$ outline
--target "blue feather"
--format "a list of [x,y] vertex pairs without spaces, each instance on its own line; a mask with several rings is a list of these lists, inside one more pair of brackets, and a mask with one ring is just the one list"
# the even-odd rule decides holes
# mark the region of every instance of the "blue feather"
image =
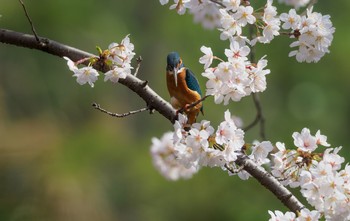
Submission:
[[[197,79],[194,74],[190,69],[186,68],[186,76],[185,80],[188,88],[194,91],[198,92],[198,93],[202,98],[202,93]],[[202,103],[202,106],[200,110],[204,116],[203,107],[204,106]]]
[[185,78],[188,88],[199,93],[202,96],[201,90],[197,79],[194,74],[190,69],[186,68],[186,78]]

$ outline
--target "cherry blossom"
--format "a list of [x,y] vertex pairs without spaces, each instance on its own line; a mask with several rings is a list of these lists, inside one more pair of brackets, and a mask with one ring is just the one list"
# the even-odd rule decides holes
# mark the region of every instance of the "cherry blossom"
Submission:
[[304,128],[301,132],[302,133],[294,132],[293,135],[294,141],[294,145],[299,148],[303,151],[311,152],[314,151],[317,147],[317,140],[315,136],[313,136],[310,134],[310,130],[308,128]]
[[195,167],[186,168],[183,164],[179,163],[174,152],[174,145],[172,141],[173,133],[171,132],[166,132],[160,139],[154,138],[152,140],[151,153],[154,165],[157,170],[166,178],[170,180],[177,180],[181,178],[187,179],[192,177],[192,175],[198,171]]
[[269,211],[268,212],[271,216],[272,217],[268,220],[271,221],[294,221],[296,217],[295,213],[291,212],[287,212],[284,214],[280,211],[276,210],[275,212]]
[[135,54],[133,51],[134,49],[134,44],[130,42],[130,39],[128,34],[120,43],[114,43],[116,42],[111,43],[108,47],[108,58],[112,63],[113,66],[117,66],[125,69],[129,69],[126,71],[128,71],[132,68],[130,64]]
[[236,13],[234,14],[234,18],[236,19],[238,24],[244,27],[245,25],[246,27],[247,23],[252,24],[256,21],[256,18],[252,15],[254,8],[250,6],[246,6],[246,7],[241,5],[241,6],[238,7]]
[[214,56],[213,57],[213,53],[210,47],[207,47],[203,46],[199,49],[206,55],[204,55],[199,59],[199,63],[204,64],[204,69],[206,69],[212,64]]
[[[110,67],[110,70],[105,73],[104,81],[110,81],[114,83],[118,82],[120,78],[121,79],[125,79],[128,74],[131,74],[131,69],[134,69],[131,65],[131,61],[136,53],[133,52],[134,46],[130,41],[129,34],[119,43],[114,43],[114,42],[109,45],[107,50],[103,51],[100,48],[100,57],[104,57],[103,62]],[[97,70],[92,67],[95,62],[100,61],[98,57],[87,58],[74,62],[68,58],[64,57],[65,60],[67,60],[67,65],[70,70],[75,73],[72,75],[77,78],[77,82],[81,85],[88,83],[91,87],[94,87],[94,83],[98,78],[99,74]],[[88,59],[90,62],[88,66],[82,68],[78,68],[78,65],[87,61]]]
[[233,41],[230,44],[230,49],[225,49],[225,54],[228,61],[221,60],[221,62],[215,67],[207,68],[203,74],[201,75],[208,78],[206,85],[206,95],[214,95],[214,101],[218,104],[223,102],[226,106],[232,101],[239,101],[244,97],[249,95],[253,92],[261,92],[265,90],[267,84],[265,75],[269,74],[271,70],[265,69],[267,66],[267,60],[263,57],[254,65],[249,62],[247,57],[250,51],[249,47],[245,45],[241,45],[237,42]]
[[298,62],[318,62],[326,53],[330,53],[328,49],[332,42],[335,29],[333,26],[329,15],[323,15],[313,11],[312,7],[308,9],[306,15],[300,16],[296,14],[294,9],[290,9],[289,14],[282,13],[280,17],[283,22],[286,22],[282,26],[283,29],[292,29],[292,36],[298,39],[292,43],[289,47],[297,47],[297,50],[291,51],[289,54],[290,57],[295,56]]
[[67,57],[64,57],[65,60],[67,60],[67,64],[70,70],[74,72],[73,77],[74,77],[78,78],[76,80],[78,84],[83,85],[87,83],[92,87],[94,87],[94,83],[98,78],[99,74],[98,74],[97,70],[96,70],[90,66],[79,68],[78,68],[74,62]]
[[130,74],[131,70],[131,67],[129,65],[125,65],[123,68],[121,67],[116,66],[111,70],[105,73],[105,76],[104,81],[106,81],[110,80],[112,82],[117,83],[119,79],[123,79],[126,78],[127,74]]
[[282,27],[284,29],[291,29],[295,30],[300,29],[301,25],[301,19],[300,15],[297,14],[295,9],[290,9],[288,14],[286,13],[282,13],[280,16],[280,20],[283,22]]

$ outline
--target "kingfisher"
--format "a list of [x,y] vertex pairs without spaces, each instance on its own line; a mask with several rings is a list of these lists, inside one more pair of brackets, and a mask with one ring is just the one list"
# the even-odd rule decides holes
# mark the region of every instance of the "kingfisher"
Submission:
[[202,93],[198,81],[193,72],[189,69],[185,67],[182,60],[177,52],[172,52],[168,54],[167,59],[166,73],[167,87],[171,98],[170,102],[173,107],[178,110],[183,108],[187,116],[188,120],[187,124],[191,125],[196,122],[196,119],[200,111],[201,111],[203,115],[203,107],[201,102],[192,107],[189,107],[191,104],[200,100],[202,96]]

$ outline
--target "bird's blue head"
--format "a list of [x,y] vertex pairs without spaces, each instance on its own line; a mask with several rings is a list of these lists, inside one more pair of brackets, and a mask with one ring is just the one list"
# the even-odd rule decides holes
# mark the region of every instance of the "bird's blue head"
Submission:
[[182,60],[177,52],[172,52],[168,54],[167,59],[167,65],[166,69],[168,73],[170,73],[174,75],[176,87],[177,85],[177,75],[179,71],[183,67],[184,67]]

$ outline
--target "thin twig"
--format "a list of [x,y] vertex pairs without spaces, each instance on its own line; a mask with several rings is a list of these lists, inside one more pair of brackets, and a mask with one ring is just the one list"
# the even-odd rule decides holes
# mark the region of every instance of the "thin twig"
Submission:
[[244,128],[243,129],[245,132],[249,130],[255,126],[255,125],[259,123],[260,119],[259,120],[259,115],[257,114],[253,122],[252,122],[247,126]]
[[129,112],[120,114],[111,112],[104,109],[100,107],[100,105],[96,103],[93,103],[92,106],[96,109],[100,111],[113,117],[121,118],[126,117],[130,115],[131,115],[143,112],[149,110],[149,107],[142,108],[138,110],[130,111]]
[[266,140],[265,129],[265,119],[263,115],[263,110],[261,104],[260,99],[258,94],[253,94],[253,97],[257,112],[257,116],[259,116],[260,126],[260,137],[263,139],[261,140]]
[[312,9],[310,8],[318,2],[318,0],[311,0],[307,7],[308,9]]
[[[253,46],[251,48],[250,56],[249,54],[250,58],[250,62],[252,63],[256,63],[256,60],[255,56],[256,52],[256,48],[257,47]],[[255,26],[253,25],[249,25],[249,35],[250,39],[254,39],[256,36],[255,31],[254,33],[255,29]]]
[[19,1],[22,6],[26,16],[30,24],[31,28],[32,31],[34,36],[35,36],[35,38],[39,43],[40,41],[40,40],[37,34],[33,23],[30,17],[28,12],[27,11],[26,7],[23,1],[21,0],[19,0]]
[[242,1],[242,5],[246,6],[250,6],[250,0],[242,0],[241,3]]
[[221,1],[217,0],[209,0],[212,2],[224,8],[226,7]]
[[141,65],[141,63],[143,60],[141,56],[140,56],[135,60],[137,61],[137,65],[134,75],[136,77],[138,73],[139,69]]
[[237,167],[239,168],[234,168],[227,164],[224,165],[224,166],[229,172],[233,174],[237,174],[243,170],[245,168],[242,166]]
[[262,112],[262,108],[260,100],[258,94],[254,93],[252,95],[255,107],[256,107],[257,113],[256,112],[256,117],[253,122],[243,129],[245,131],[246,131],[257,125],[259,122],[260,124],[260,137],[264,140],[266,140],[265,129],[265,120]]
[[313,6],[314,5],[319,1],[317,0],[311,0],[304,11],[302,11],[304,12],[300,14],[303,16],[306,15],[307,11],[306,9],[310,10]]
[[[265,131],[265,121],[261,104],[258,94],[254,93],[252,95],[255,107],[257,112],[254,121],[244,128],[244,131],[246,131],[250,129],[259,123],[260,123],[260,137],[264,140],[266,140]],[[250,55],[250,59],[251,63],[256,63],[255,53],[255,47],[252,47],[251,50]],[[249,34],[251,39],[253,39],[255,36],[254,31],[254,27],[255,26],[251,25],[249,27]]]

